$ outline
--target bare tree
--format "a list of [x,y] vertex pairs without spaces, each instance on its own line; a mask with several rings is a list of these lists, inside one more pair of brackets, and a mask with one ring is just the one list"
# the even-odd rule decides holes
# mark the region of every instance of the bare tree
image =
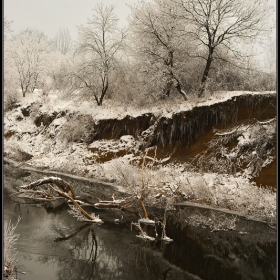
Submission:
[[5,44],[6,53],[11,62],[11,66],[13,67],[17,74],[17,79],[19,83],[24,98],[27,91],[33,92],[35,88],[39,85],[41,77],[46,68],[47,60],[48,45],[46,37],[43,33],[35,30],[26,29]]
[[268,38],[268,43],[265,50],[266,52],[265,66],[267,67],[267,71],[270,73],[276,73],[276,49],[277,45],[275,39],[274,39],[271,37]]
[[169,96],[173,85],[182,96],[187,101],[187,94],[182,88],[181,82],[179,78],[178,69],[176,66],[176,57],[179,47],[186,42],[182,38],[180,20],[176,15],[175,7],[168,1],[153,0],[153,3],[143,1],[137,6],[131,6],[132,15],[129,21],[132,34],[132,38],[133,52],[141,62],[141,69],[154,86],[158,83],[163,87],[163,92],[165,96]]
[[110,83],[110,75],[115,70],[116,64],[116,58],[117,52],[121,49],[125,37],[125,33],[118,30],[117,25],[118,20],[114,13],[114,6],[105,7],[103,4],[98,4],[94,10],[94,14],[92,19],[88,21],[88,26],[78,26],[79,37],[75,52],[75,54],[78,60],[77,66],[72,76],[74,77],[76,87],[84,92],[92,93],[98,106],[101,106],[105,95],[108,91]]
[[4,31],[3,29],[4,35],[4,40],[6,40],[9,33],[13,32],[12,31],[11,27],[12,21],[8,20],[6,16],[4,19]]
[[64,29],[60,29],[56,36],[55,37],[51,42],[54,48],[59,51],[64,55],[70,51],[72,47],[72,40],[68,29],[66,28]]
[[240,50],[240,42],[250,43],[255,42],[270,29],[268,25],[267,21],[271,13],[271,9],[266,0],[252,0],[250,1],[238,0],[174,0],[182,9],[181,17],[185,19],[188,33],[192,39],[198,42],[197,47],[202,52],[198,55],[207,61],[203,73],[199,95],[200,96],[204,93],[211,65],[214,59],[219,58],[220,46],[227,50],[237,58],[242,58],[242,50]]

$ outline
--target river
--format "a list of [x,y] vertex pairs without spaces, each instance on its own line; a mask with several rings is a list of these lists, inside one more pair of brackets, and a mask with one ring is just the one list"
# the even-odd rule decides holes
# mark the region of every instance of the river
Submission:
[[[227,231],[212,231],[208,228],[190,226],[186,222],[187,218],[195,211],[207,216],[207,209],[198,209],[179,206],[174,210],[168,212],[166,233],[174,242],[166,243],[158,239],[154,242],[145,241],[136,237],[138,233],[136,229],[131,227],[131,221],[137,222],[137,216],[123,213],[119,210],[96,210],[91,207],[85,208],[89,212],[96,212],[105,223],[98,225],[79,221],[68,213],[69,206],[65,202],[54,208],[28,202],[9,195],[16,187],[46,176],[39,173],[10,168],[5,168],[3,197],[4,215],[4,221],[10,220],[14,225],[19,217],[22,217],[16,229],[16,233],[21,234],[17,243],[17,276],[19,280],[82,279],[150,279],[177,279],[216,279],[276,279],[276,229],[265,223],[244,220],[240,219],[235,230]],[[65,177],[63,179],[72,184],[79,193],[86,193],[87,200],[96,201],[99,196],[107,197],[112,193],[112,189],[84,180]],[[148,234],[155,236],[155,227],[149,226],[146,230]]]

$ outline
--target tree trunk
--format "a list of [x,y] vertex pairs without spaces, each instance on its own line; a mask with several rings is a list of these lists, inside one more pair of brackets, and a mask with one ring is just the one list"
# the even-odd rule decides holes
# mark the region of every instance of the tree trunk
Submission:
[[88,213],[81,207],[80,206],[72,197],[65,193],[60,191],[59,190],[52,187],[53,190],[57,192],[60,196],[64,197],[72,202],[76,207],[82,214],[84,216],[88,219],[91,220],[95,220],[95,218],[93,217]]
[[170,96],[170,93],[172,85],[172,81],[169,81],[169,83],[168,81],[164,90],[164,95],[168,97]]
[[140,205],[143,211],[144,218],[147,219],[148,219],[148,215],[144,202],[144,200],[141,196],[140,201]]
[[107,75],[104,79],[103,85],[102,92],[101,96],[98,102],[98,106],[102,106],[103,100],[105,95],[107,91],[109,86],[108,78]]
[[212,55],[213,55],[214,48],[212,46],[210,49],[209,47],[209,52],[206,64],[203,75],[201,82],[201,86],[199,92],[198,97],[201,97],[203,94],[205,90],[206,86],[206,84],[208,77],[211,65],[213,59]]
[[187,95],[185,91],[183,90],[182,90],[181,85],[178,80],[177,82],[176,89],[177,89],[179,93],[183,96],[184,100],[187,101]]
[[21,85],[21,88],[23,96],[24,98],[26,95],[27,90],[26,88],[25,90],[23,85]]

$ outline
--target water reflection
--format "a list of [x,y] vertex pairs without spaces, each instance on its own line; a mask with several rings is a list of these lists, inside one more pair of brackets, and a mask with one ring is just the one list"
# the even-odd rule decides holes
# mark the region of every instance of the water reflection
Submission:
[[222,231],[212,232],[208,229],[191,227],[184,223],[185,218],[190,215],[190,209],[182,208],[172,215],[169,216],[168,223],[168,233],[174,240],[173,244],[164,251],[164,257],[178,266],[205,279],[211,279],[215,280],[224,279],[276,279],[276,234],[275,229],[270,228],[267,224],[241,219],[237,225],[237,231]]
[[[17,229],[20,236],[17,246],[18,252],[18,270],[26,271],[26,275],[18,274],[19,280],[58,279],[64,280],[85,279],[140,279],[177,279],[263,279],[267,280],[276,278],[276,231],[266,224],[240,220],[235,231],[226,231],[211,232],[208,228],[191,227],[186,224],[186,219],[191,213],[191,209],[181,208],[168,212],[166,234],[175,241],[169,244],[161,241],[149,242],[136,238],[137,230],[130,226],[131,221],[137,222],[137,216],[124,214],[124,219],[117,224],[113,221],[121,214],[114,211],[101,210],[98,214],[104,219],[104,224],[98,225],[78,221],[67,212],[68,204],[63,204],[53,209],[47,209],[39,205],[23,204],[11,200],[8,194],[4,189],[4,219],[16,222],[18,215],[22,217]],[[155,236],[155,228],[148,225],[145,230],[150,236]],[[76,181],[72,184],[82,189],[84,183]],[[6,177],[5,184],[9,184]],[[158,228],[157,233],[162,236]]]

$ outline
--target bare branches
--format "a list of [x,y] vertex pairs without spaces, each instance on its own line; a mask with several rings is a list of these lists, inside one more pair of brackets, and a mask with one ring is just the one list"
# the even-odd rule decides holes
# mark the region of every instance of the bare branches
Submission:
[[4,260],[3,266],[4,264],[4,277],[10,277],[12,273],[15,264],[16,250],[15,246],[17,241],[20,235],[15,233],[15,230],[21,218],[18,218],[17,224],[13,225],[12,226],[11,221],[7,222],[5,220],[4,225],[4,232],[3,230],[4,236],[4,240],[3,238],[4,246],[4,250],[3,254]]
[[8,34],[12,33],[13,32],[11,28],[11,25],[13,21],[8,20],[6,16],[4,18],[4,31],[3,29],[4,36],[4,40],[7,39]]
[[[83,74],[75,74],[74,77],[78,78],[77,85],[84,84],[87,92],[89,90],[94,97],[98,105],[102,105],[104,97],[108,91],[110,83],[110,76],[116,66],[116,53],[122,48],[125,37],[125,32],[121,31],[119,32],[117,28],[117,22],[118,20],[113,12],[114,10],[114,6],[105,7],[101,4],[96,6],[93,19],[89,20],[87,26],[78,26],[79,35],[79,39],[75,49],[75,55],[82,59],[82,63],[78,63],[77,70]],[[94,87],[90,86],[91,83],[87,82],[87,80],[94,80]],[[83,86],[79,88],[83,90]]]
[[[52,192],[52,191],[60,196],[64,198],[68,201],[71,201],[74,205],[76,207],[70,206],[72,209],[71,213],[80,220],[86,221],[90,221],[100,223],[102,223],[102,221],[99,217],[92,214],[91,215],[84,210],[74,198],[76,196],[73,187],[69,184],[60,178],[54,177],[49,177],[30,183],[30,184],[19,187],[20,191],[12,194],[13,195],[18,195],[19,197],[30,198],[38,200],[42,200],[49,201],[57,199]],[[48,183],[48,187],[43,189],[36,189],[40,186],[44,185]],[[50,184],[54,184],[62,190],[55,188]]]
[[197,226],[204,227],[209,227],[213,233],[215,231],[219,231],[224,230],[222,231],[235,230],[236,228],[236,224],[239,220],[238,216],[236,215],[230,215],[222,213],[216,212],[214,212],[210,213],[210,217],[205,216],[198,212],[194,214],[190,215],[186,221],[189,225],[197,227]]
[[137,6],[130,6],[132,13],[132,15],[129,21],[132,34],[133,55],[138,58],[140,64],[143,69],[141,72],[145,76],[145,80],[149,80],[155,88],[162,92],[164,96],[169,96],[171,91],[172,86],[183,96],[184,100],[187,100],[187,95],[182,88],[181,82],[177,73],[176,61],[173,54],[186,42],[182,37],[184,33],[180,25],[180,19],[174,15],[176,15],[175,7],[171,5],[168,1],[153,1],[156,3],[147,3],[143,2]]
[[54,48],[58,50],[64,55],[70,51],[72,47],[72,42],[70,34],[68,29],[60,29],[56,36],[55,37],[51,42]]
[[212,0],[208,1],[198,0],[182,0],[175,3],[182,9],[179,17],[183,18],[188,26],[187,31],[190,37],[203,45],[207,50],[207,61],[201,81],[201,88],[199,96],[203,94],[208,77],[212,62],[215,57],[215,49],[220,45],[224,45],[237,59],[237,53],[234,47],[237,43],[243,42],[247,43],[255,41],[265,34],[271,29],[267,23],[267,20],[272,10],[267,6],[266,1],[256,0],[248,2],[237,0]]
[[16,71],[16,78],[21,89],[24,97],[27,92],[33,92],[36,87],[41,83],[43,83],[43,79],[42,74],[47,72],[46,65],[48,61],[48,56],[49,48],[46,36],[42,33],[35,30],[30,30],[28,29],[23,31],[18,35],[11,40],[5,43],[7,58],[10,59],[10,64],[12,68]]

